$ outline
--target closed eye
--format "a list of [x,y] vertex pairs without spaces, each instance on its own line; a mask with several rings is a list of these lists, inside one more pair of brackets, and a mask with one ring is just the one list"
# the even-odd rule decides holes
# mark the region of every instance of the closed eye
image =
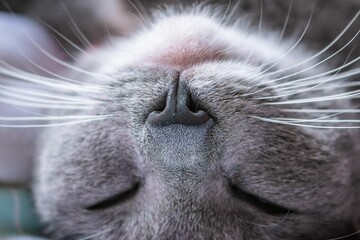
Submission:
[[137,183],[127,190],[118,193],[95,203],[85,207],[85,209],[89,210],[90,211],[99,210],[103,210],[108,209],[122,203],[126,202],[130,200],[135,196],[139,189],[140,185],[141,184]]
[[297,213],[296,212],[290,208],[283,207],[277,204],[271,202],[262,198],[246,192],[242,190],[235,185],[234,184],[230,184],[230,189],[234,196],[242,201],[254,206],[260,210],[270,215],[274,215],[276,216],[281,215],[285,215],[293,213]]

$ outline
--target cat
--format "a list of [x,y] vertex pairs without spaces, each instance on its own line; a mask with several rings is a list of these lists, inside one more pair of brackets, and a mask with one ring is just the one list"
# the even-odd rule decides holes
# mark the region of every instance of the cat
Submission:
[[[356,100],[359,92],[348,87],[356,87],[359,70],[355,65],[359,58],[355,48],[344,49],[356,40],[356,34],[340,45],[346,52],[328,52],[339,42],[334,40],[319,50],[312,49],[311,38],[302,43],[313,16],[315,5],[311,5],[305,25],[297,38],[273,29],[260,18],[257,28],[247,23],[248,18],[238,13],[236,8],[222,8],[205,3],[181,8],[171,6],[157,10],[150,16],[143,14],[145,25],[129,37],[121,38],[110,37],[107,44],[94,47],[77,57],[78,65],[66,65],[69,71],[56,78],[38,79],[38,85],[47,85],[52,96],[44,99],[49,105],[46,115],[38,115],[32,120],[50,120],[40,137],[36,157],[34,192],[38,211],[52,239],[278,239],[358,239],[359,203],[359,129]],[[348,28],[358,25],[359,7],[338,37],[342,37]]]

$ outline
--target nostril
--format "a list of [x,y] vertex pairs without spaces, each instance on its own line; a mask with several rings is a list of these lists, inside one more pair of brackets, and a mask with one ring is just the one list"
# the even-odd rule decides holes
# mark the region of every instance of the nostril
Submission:
[[190,111],[195,113],[199,111],[199,104],[198,102],[193,100],[191,96],[189,96],[189,103],[188,101],[187,107],[188,107]]
[[198,125],[206,123],[210,118],[209,114],[204,111],[199,109],[199,105],[197,101],[194,101],[188,88],[185,84],[177,80],[173,82],[169,88],[167,95],[166,100],[165,108],[161,111],[155,111],[151,113],[148,117],[147,121],[151,124],[156,125],[168,125],[172,124],[193,125]]

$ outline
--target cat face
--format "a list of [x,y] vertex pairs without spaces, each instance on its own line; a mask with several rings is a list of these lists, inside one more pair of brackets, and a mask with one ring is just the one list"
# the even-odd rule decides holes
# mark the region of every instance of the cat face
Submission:
[[[259,37],[248,29],[221,25],[220,21],[203,13],[173,15],[161,16],[157,22],[128,41],[103,49],[94,57],[86,57],[96,74],[105,78],[74,74],[73,76],[89,83],[101,85],[101,90],[91,96],[95,101],[81,114],[103,116],[100,120],[50,129],[44,133],[37,170],[36,196],[38,210],[56,239],[152,239],[322,239],[341,236],[354,231],[354,191],[352,171],[355,167],[351,158],[356,150],[351,143],[355,131],[298,127],[299,122],[295,120],[281,124],[281,119],[293,117],[280,103],[313,95],[308,90],[293,99],[275,80],[310,66],[311,62],[292,68],[288,68],[308,58],[306,53],[295,51],[287,53],[287,43],[278,46],[271,35]],[[301,103],[291,107],[298,109],[313,107],[325,109],[349,105],[346,99],[336,103]],[[319,74],[327,69],[302,72],[297,78],[286,77],[282,83]],[[311,113],[303,113],[309,119],[319,116]],[[271,119],[278,122],[265,121]]]

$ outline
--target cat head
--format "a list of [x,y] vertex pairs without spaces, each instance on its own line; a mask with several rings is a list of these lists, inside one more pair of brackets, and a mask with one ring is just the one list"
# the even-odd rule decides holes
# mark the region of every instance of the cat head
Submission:
[[[90,237],[98,239],[320,239],[341,236],[354,230],[356,202],[354,153],[359,150],[353,145],[357,130],[326,128],[315,128],[311,119],[328,119],[303,109],[318,109],[350,108],[350,102],[343,100],[337,102],[315,101],[316,93],[329,95],[328,90],[295,92],[304,88],[307,78],[329,71],[325,68],[297,72],[312,67],[316,59],[302,50],[291,49],[292,45],[284,40],[279,46],[274,34],[254,31],[243,27],[226,25],[220,17],[212,16],[203,10],[184,14],[171,13],[157,16],[156,21],[128,40],[120,40],[93,53],[84,53],[84,61],[92,72],[75,70],[68,76],[80,82],[74,93],[87,105],[79,114],[93,117],[91,121],[48,129],[43,135],[39,153],[35,193],[38,211],[56,239],[74,239]],[[306,102],[307,97],[315,100]],[[69,114],[65,111],[56,114]],[[293,111],[286,109],[290,105]]]

